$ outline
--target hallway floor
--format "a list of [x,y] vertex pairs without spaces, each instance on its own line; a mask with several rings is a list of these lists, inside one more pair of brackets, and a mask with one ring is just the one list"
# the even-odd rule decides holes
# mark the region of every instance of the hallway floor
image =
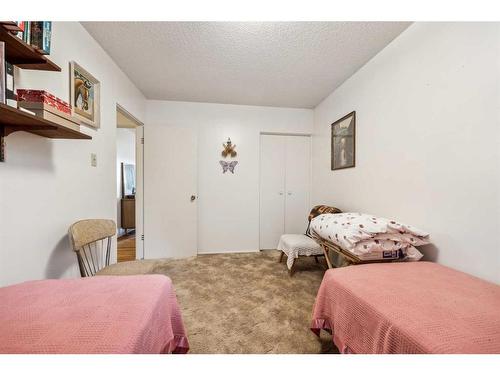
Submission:
[[135,240],[136,242],[135,233],[122,236],[118,238],[117,249],[117,262],[123,262],[136,260],[136,247]]

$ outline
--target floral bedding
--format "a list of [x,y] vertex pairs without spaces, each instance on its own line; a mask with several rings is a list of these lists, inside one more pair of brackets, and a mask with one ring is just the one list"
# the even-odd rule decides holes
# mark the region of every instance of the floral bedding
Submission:
[[312,237],[325,240],[334,244],[351,253],[362,260],[384,260],[401,259],[417,261],[423,256],[415,247],[430,243],[428,233],[415,227],[392,220],[361,213],[353,213],[328,214],[319,215],[311,221],[310,229]]

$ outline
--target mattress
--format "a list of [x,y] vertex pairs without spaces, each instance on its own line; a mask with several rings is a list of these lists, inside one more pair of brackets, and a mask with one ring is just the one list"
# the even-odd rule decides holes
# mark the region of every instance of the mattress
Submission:
[[406,263],[386,263],[359,265],[329,270],[325,274],[315,302],[311,329],[318,335],[321,328],[332,332],[333,341],[342,353],[500,353],[500,286],[452,269],[430,262],[410,262]]
[[101,276],[78,279],[50,280],[31,281],[6,287],[0,288],[0,353],[186,353],[189,347],[180,311],[171,280],[164,275],[141,275],[139,276]]

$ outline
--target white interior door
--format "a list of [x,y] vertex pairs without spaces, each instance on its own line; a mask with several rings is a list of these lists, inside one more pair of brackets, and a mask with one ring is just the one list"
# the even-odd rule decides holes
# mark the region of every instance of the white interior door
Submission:
[[260,249],[275,249],[278,243],[280,236],[284,233],[285,185],[285,159],[286,137],[275,135],[261,135],[260,168]]
[[144,207],[144,229],[145,233],[144,244],[145,259],[175,257],[188,257],[197,255],[197,134],[195,130],[187,127],[155,126],[148,128],[146,123],[145,128],[145,167],[144,171],[146,179]]
[[307,136],[286,136],[286,160],[285,165],[286,175],[285,184],[286,188],[285,213],[285,233],[305,233],[308,223],[307,218],[310,211],[310,190],[311,168],[311,139]]

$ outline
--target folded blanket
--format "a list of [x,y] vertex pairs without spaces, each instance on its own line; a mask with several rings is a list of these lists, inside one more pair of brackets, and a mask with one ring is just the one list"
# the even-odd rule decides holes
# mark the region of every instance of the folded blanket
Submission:
[[423,255],[414,247],[429,244],[429,234],[417,228],[392,220],[377,217],[368,214],[354,213],[342,213],[340,214],[326,214],[318,216],[312,220],[310,226],[312,236],[326,240],[350,252],[364,260],[404,258],[408,260],[419,260]]

